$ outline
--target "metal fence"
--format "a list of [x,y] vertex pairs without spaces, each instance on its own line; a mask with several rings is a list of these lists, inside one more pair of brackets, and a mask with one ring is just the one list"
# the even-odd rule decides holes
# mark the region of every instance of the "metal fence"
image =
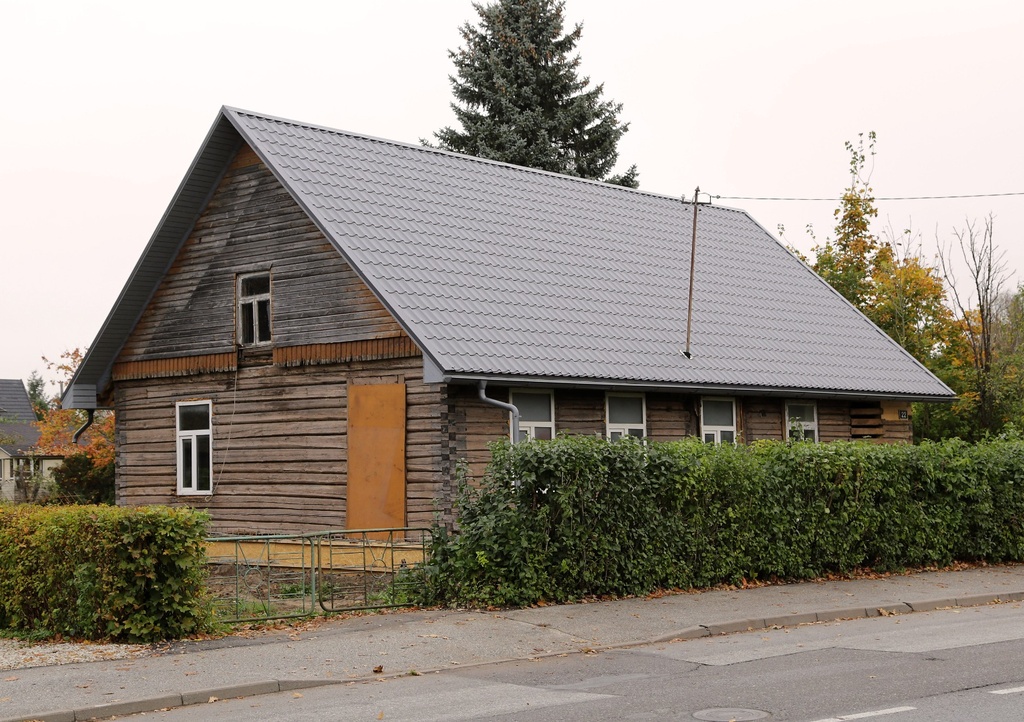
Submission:
[[405,527],[399,528],[352,530],[334,530],[298,535],[270,535],[217,537],[206,540],[210,572],[208,584],[218,620],[226,622],[254,621],[309,616],[313,614],[411,605],[419,583],[417,571],[426,561],[431,539],[428,528]]

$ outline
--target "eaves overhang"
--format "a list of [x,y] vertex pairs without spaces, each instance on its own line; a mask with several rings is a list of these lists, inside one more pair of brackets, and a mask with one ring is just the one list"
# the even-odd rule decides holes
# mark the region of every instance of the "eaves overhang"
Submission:
[[534,386],[550,388],[602,390],[609,391],[664,392],[691,393],[705,395],[756,396],[779,398],[837,399],[855,400],[860,399],[897,400],[911,402],[927,402],[950,403],[957,399],[956,394],[944,395],[913,394],[865,390],[816,389],[793,387],[773,387],[719,384],[701,384],[608,379],[585,379],[566,377],[548,377],[480,374],[476,373],[443,373],[436,381],[456,385],[471,385],[481,381],[519,387]]

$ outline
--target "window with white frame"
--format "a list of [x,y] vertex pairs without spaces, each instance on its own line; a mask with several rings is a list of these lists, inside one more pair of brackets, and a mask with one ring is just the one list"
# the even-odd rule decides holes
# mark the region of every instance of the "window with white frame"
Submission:
[[702,398],[701,405],[701,431],[703,440],[708,443],[736,443],[736,425],[735,402],[732,398]]
[[511,395],[511,402],[520,411],[519,436],[515,441],[534,440],[546,440],[553,439],[555,434],[554,415],[554,397],[553,392],[512,390]]
[[607,438],[614,441],[626,436],[631,436],[643,439],[646,435],[646,419],[645,396],[641,394],[631,394],[610,393],[606,394],[606,418]]
[[269,343],[271,339],[271,278],[269,272],[239,276],[237,293],[238,303],[238,342],[243,346],[251,346]]
[[792,440],[818,441],[816,406],[815,402],[802,401],[800,402],[786,402],[787,437]]
[[176,445],[177,467],[177,489],[179,495],[207,495],[212,493],[212,404],[209,400],[199,401],[177,402],[176,407]]

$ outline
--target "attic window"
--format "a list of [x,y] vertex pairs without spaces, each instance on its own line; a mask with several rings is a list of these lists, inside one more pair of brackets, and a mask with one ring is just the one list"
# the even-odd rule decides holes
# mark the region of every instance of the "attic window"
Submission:
[[255,274],[240,276],[238,280],[238,341],[243,347],[269,343],[271,339],[271,278],[269,273]]

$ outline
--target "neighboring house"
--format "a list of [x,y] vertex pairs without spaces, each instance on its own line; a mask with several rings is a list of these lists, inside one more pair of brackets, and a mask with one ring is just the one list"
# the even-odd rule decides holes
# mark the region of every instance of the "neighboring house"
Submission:
[[0,379],[0,499],[23,501],[35,493],[25,486],[33,478],[48,477],[53,469],[62,462],[62,457],[41,455],[33,451],[40,437],[40,432],[36,425],[36,417],[30,399],[22,381],[15,379]]
[[117,421],[116,495],[120,504],[188,504],[209,509],[219,532],[291,532],[336,527],[361,528],[430,524],[436,511],[450,513],[454,468],[464,458],[480,474],[489,442],[510,436],[509,400],[520,411],[520,435],[544,440],[560,432],[673,439],[694,435],[715,443],[787,438],[911,441],[909,402],[952,399],[951,391],[740,210],[699,204],[690,356],[685,353],[693,206],[678,199],[224,108],[63,398],[66,408],[114,408]]

